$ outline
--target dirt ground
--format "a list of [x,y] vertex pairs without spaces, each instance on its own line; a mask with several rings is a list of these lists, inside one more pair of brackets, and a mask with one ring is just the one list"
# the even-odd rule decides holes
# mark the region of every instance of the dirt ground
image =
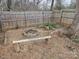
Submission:
[[[16,40],[22,40],[22,39],[32,39],[32,38],[43,37],[43,36],[48,36],[49,35],[49,31],[42,28],[37,28],[37,27],[19,28],[19,29],[10,30],[5,33],[6,40],[9,43]],[[36,36],[33,37],[31,37],[31,35],[28,34],[31,32],[29,31],[29,33],[26,33],[26,35],[23,34],[27,31],[32,29],[32,30],[36,30],[37,32],[33,33],[33,34],[37,34]],[[33,32],[33,31],[32,31]],[[32,34],[32,33],[31,34]]]
[[4,46],[0,45],[0,59],[79,59],[79,44],[77,44],[68,39],[67,37],[59,35],[59,33],[57,31],[53,33],[53,31],[51,31],[51,34],[52,38],[48,40],[48,43],[44,42],[46,41],[31,42],[22,43],[16,44],[12,44],[2,45]]

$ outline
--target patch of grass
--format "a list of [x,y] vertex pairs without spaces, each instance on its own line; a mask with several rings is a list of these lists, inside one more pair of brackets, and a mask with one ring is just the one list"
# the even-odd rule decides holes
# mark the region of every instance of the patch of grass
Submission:
[[79,37],[77,36],[74,37],[76,38],[72,38],[72,41],[76,43],[79,43]]
[[74,39],[73,42],[79,43],[79,39]]
[[45,23],[44,26],[46,26],[49,30],[57,28],[58,28],[62,27],[58,24],[50,23]]

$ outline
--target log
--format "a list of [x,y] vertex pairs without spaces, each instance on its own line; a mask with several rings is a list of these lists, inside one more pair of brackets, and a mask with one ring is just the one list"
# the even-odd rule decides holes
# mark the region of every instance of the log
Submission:
[[46,36],[44,37],[34,38],[30,39],[26,39],[14,41],[12,42],[13,44],[18,43],[26,42],[39,40],[48,39],[52,37],[50,36]]

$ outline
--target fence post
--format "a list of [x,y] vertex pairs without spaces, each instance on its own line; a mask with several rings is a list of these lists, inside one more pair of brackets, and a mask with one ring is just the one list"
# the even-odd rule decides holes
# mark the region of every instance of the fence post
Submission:
[[25,23],[25,27],[27,27],[26,15],[25,11],[24,11]]
[[44,11],[42,11],[43,23],[44,26]]
[[16,18],[16,13],[15,16],[16,22],[15,20],[16,24],[16,27],[14,28],[18,29],[19,28],[18,24],[18,20]]
[[2,33],[2,23],[0,19],[0,30]]
[[63,14],[63,10],[60,10],[61,17],[60,18],[60,24],[62,24],[62,20]]

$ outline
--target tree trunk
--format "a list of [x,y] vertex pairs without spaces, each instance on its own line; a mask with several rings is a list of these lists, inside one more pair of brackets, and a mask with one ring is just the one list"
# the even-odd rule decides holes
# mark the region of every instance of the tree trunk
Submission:
[[76,13],[79,13],[79,0],[76,0]]
[[79,0],[76,0],[76,14],[73,21],[71,28],[73,29],[74,33],[75,34],[79,32]]
[[72,37],[73,38],[79,37],[79,0],[76,0],[76,14],[72,23],[72,25],[68,28],[66,28],[66,32],[67,31],[65,34],[70,38]]
[[56,6],[55,4],[56,9],[61,10],[61,6],[62,8],[61,4],[61,0],[56,0]]
[[51,7],[50,6],[50,11],[52,11],[54,2],[54,0],[52,0]]
[[7,11],[10,11],[11,7],[11,0],[7,0]]

